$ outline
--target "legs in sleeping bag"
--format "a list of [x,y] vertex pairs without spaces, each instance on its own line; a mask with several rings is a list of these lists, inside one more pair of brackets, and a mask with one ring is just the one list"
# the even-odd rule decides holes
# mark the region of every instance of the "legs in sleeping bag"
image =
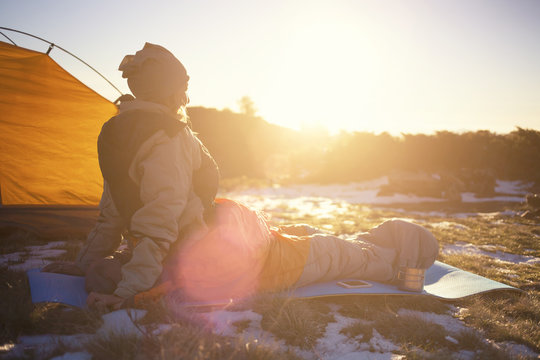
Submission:
[[347,278],[356,278],[384,282],[393,282],[396,278],[400,267],[427,269],[433,264],[438,254],[438,243],[434,236],[426,229],[416,224],[400,220],[389,220],[365,233],[359,235],[355,241],[348,241],[332,235],[315,234],[310,236],[310,248],[308,257],[303,271],[295,286],[300,287],[314,283]]
[[[365,233],[360,234],[355,241],[345,240],[336,236],[321,233],[312,228],[284,227],[278,232],[269,230],[267,235],[261,229],[261,217],[245,207],[232,203],[227,210],[227,214],[207,235],[188,247],[179,247],[174,267],[166,267],[160,282],[152,289],[136,295],[130,305],[137,304],[137,299],[146,299],[160,297],[170,290],[182,289],[190,300],[207,301],[246,297],[262,291],[280,291],[287,288],[304,286],[318,282],[348,278],[356,278],[381,282],[391,282],[395,280],[401,267],[428,269],[432,265],[438,255],[438,242],[428,230],[418,225],[400,220],[387,221]],[[110,259],[95,263],[87,273],[87,291],[110,293],[121,278],[121,263]],[[250,230],[251,222],[256,230]],[[297,235],[286,235],[291,232]]]

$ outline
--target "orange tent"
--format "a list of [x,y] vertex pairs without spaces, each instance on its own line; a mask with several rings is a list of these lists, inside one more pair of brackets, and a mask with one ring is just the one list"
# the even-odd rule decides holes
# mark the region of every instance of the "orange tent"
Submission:
[[95,210],[101,194],[102,178],[98,164],[96,143],[102,124],[117,112],[115,105],[86,86],[62,68],[46,54],[0,42],[0,221],[0,225],[22,223],[34,227],[34,219],[28,217],[20,221],[12,217],[13,213],[21,213],[23,208],[31,212],[49,213],[63,209],[76,210],[73,206],[85,206]]

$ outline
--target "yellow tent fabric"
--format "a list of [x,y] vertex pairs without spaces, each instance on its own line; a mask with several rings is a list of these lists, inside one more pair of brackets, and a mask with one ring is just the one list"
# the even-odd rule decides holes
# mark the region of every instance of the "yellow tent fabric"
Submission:
[[97,158],[97,138],[103,123],[116,114],[116,107],[112,103],[84,85],[45,54],[0,42],[0,193],[2,205],[22,204],[27,205],[37,204],[48,205],[97,205],[101,194],[102,179]]

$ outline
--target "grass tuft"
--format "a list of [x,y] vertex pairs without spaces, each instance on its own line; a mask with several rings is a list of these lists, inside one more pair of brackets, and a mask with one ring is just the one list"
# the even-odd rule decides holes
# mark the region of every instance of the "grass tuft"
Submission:
[[373,326],[382,336],[403,344],[408,344],[422,349],[428,351],[433,351],[443,347],[448,348],[454,348],[454,344],[450,342],[446,339],[447,333],[446,329],[442,326],[422,319],[417,316],[412,315],[394,316],[388,314],[377,319]]
[[26,246],[42,245],[46,243],[35,234],[35,233],[23,230],[19,228],[0,227],[0,254],[7,254],[22,251],[24,251]]
[[334,320],[333,316],[329,315],[330,309],[323,303],[315,301],[301,300],[295,300],[279,296],[269,296],[262,298],[255,306],[254,311],[262,314],[261,326],[263,329],[272,333],[277,337],[284,340],[287,344],[297,346],[304,349],[309,349],[314,346],[318,338],[322,336],[328,323]]
[[[374,322],[370,321],[359,320],[354,323],[342,329],[340,333],[352,339],[362,340],[360,341],[364,342],[368,342],[372,338],[373,334],[373,323]],[[361,337],[360,339],[357,337]]]
[[122,360],[135,359],[140,352],[141,343],[137,335],[131,334],[120,334],[112,332],[107,334],[97,335],[90,341],[86,343],[85,348],[92,356],[92,359],[101,360],[117,359]]
[[406,309],[443,314],[447,313],[449,309],[448,305],[436,299],[423,296],[394,296],[374,295],[372,296],[347,296],[332,298],[331,302],[341,305],[338,311],[341,315],[348,317],[367,320],[375,320],[386,313],[394,314],[399,309]]
[[100,314],[78,308],[56,303],[43,303],[35,305],[33,310],[30,314],[30,319],[32,323],[32,332],[36,334],[64,334],[93,333],[103,324]]
[[232,325],[236,327],[237,334],[238,333],[242,333],[250,326],[251,322],[251,320],[241,320],[239,321],[233,322],[233,324]]
[[528,346],[538,352],[540,352],[540,327],[539,323],[540,293],[531,291],[522,296],[507,297],[488,294],[470,299],[464,305],[469,308],[468,315],[464,319],[466,323],[478,329],[482,329],[489,338],[498,341],[511,341]]
[[30,292],[26,274],[22,272],[11,271],[5,266],[0,268],[0,302],[0,342],[7,343],[15,340],[19,335],[31,332],[33,327],[33,323],[30,315],[34,309],[30,299]]
[[263,360],[278,359],[298,359],[293,353],[288,352],[284,352],[279,348],[260,343],[257,339],[251,340],[244,340],[241,338],[231,338],[213,334],[204,328],[195,324],[183,323],[182,325],[174,324],[171,329],[152,339],[148,338],[141,342],[141,353],[145,359],[192,359],[196,360],[211,359],[226,359],[251,360],[259,359]]

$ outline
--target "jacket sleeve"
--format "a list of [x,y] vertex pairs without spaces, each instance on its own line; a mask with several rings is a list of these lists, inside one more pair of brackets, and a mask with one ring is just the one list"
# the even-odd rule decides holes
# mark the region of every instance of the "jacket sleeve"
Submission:
[[108,183],[104,181],[102,197],[99,206],[100,212],[97,221],[95,225],[89,234],[85,243],[79,253],[76,260],[76,265],[85,272],[94,261],[101,259],[112,254],[118,247],[121,241],[121,234],[125,227],[124,221],[118,213],[111,198]]
[[167,139],[157,143],[143,156],[137,156],[134,161],[140,160],[136,165],[137,176],[140,181],[140,196],[144,205],[133,216],[131,222],[131,231],[139,240],[133,251],[131,260],[122,267],[122,278],[113,294],[123,298],[127,298],[152,287],[162,272],[162,262],[170,247],[178,238],[178,223],[187,203],[192,186],[192,170],[194,153],[192,149],[183,144],[181,135],[170,139],[162,134]]

